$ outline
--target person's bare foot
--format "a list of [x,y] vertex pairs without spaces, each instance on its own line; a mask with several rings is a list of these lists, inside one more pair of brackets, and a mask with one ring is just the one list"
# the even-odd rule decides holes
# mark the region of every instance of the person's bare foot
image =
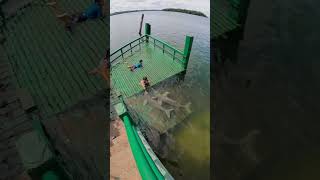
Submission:
[[97,74],[99,72],[98,69],[94,69],[90,71],[88,71],[88,74]]
[[55,1],[51,1],[53,2],[48,2],[47,5],[52,6],[57,4],[57,2]]
[[63,13],[55,16],[58,18],[68,17],[67,16],[69,15],[67,13]]

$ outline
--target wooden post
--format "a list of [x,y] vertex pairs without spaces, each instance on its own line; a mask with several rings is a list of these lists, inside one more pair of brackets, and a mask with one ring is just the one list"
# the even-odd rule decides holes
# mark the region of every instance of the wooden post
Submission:
[[141,38],[142,32],[141,34],[142,27],[144,16],[144,14],[142,14],[140,25],[139,34]]

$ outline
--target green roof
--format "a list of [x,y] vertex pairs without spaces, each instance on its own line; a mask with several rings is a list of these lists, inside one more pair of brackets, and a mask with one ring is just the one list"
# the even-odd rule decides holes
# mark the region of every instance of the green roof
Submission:
[[[107,19],[88,20],[82,23],[76,25],[73,32],[66,31],[62,22],[56,18],[51,8],[41,1],[34,1],[31,5],[18,11],[17,15],[7,20],[7,26],[4,33],[7,39],[4,45],[6,53],[10,62],[15,75],[16,82],[19,87],[26,88],[32,95],[40,109],[47,115],[52,115],[62,111],[75,104],[80,100],[89,98],[101,90],[106,88],[105,83],[100,77],[89,75],[87,72],[97,66],[105,54],[108,47],[109,35],[109,28],[107,24]],[[61,8],[69,13],[82,11],[93,2],[90,0],[69,0],[67,1],[58,1]]]
[[213,8],[211,11],[211,17],[210,21],[211,25],[211,38],[215,39],[223,35],[228,32],[232,31],[238,28],[239,26],[235,17],[236,11],[232,6],[230,2],[223,0],[215,0],[213,3]]

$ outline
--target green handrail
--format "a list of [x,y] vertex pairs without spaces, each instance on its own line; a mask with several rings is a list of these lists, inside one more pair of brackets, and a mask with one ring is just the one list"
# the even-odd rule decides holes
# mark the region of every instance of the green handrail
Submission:
[[155,37],[150,35],[145,35],[147,36],[151,37],[150,38],[155,40],[168,47],[177,52],[183,56],[184,55],[183,52],[177,49],[168,43],[156,38]]
[[[163,53],[166,52],[166,53],[171,55],[173,58],[173,60],[177,59],[182,63],[184,63],[183,60],[185,57],[184,53],[171,45],[168,43],[154,37],[150,35],[146,35],[151,39],[153,39],[154,46],[156,46],[160,48],[161,49],[163,49]],[[165,47],[169,47],[168,48],[173,50],[173,54],[172,54],[165,50]],[[176,57],[176,54],[180,54],[182,58],[180,58]],[[160,46],[156,45],[156,42],[160,42],[161,44]],[[153,41],[148,41],[151,42]]]
[[137,141],[138,139],[139,146],[140,144],[142,151],[143,149],[143,153],[144,153],[147,160],[152,169],[156,176],[158,180],[163,180],[164,178],[150,156],[143,144],[134,126],[132,126],[134,134],[135,134]]
[[115,105],[115,109],[119,117],[123,120],[125,129],[127,134],[127,136],[131,149],[133,155],[137,166],[141,176],[143,180],[162,180],[164,179],[164,175],[162,175],[160,171],[148,152],[141,139],[137,132],[137,130],[129,113],[128,112],[122,96],[118,96],[120,101],[119,103]]
[[[174,60],[177,59],[182,63],[183,63],[183,58],[184,60],[185,56],[183,52],[177,49],[168,43],[161,40],[150,35],[144,35],[126,44],[120,48],[115,51],[116,52],[111,53],[110,57],[114,56],[115,55],[119,52],[120,52],[120,55],[112,59],[111,57],[111,63],[115,61],[119,58],[121,57],[123,58],[125,53],[129,52],[130,50],[132,54],[132,49],[141,44],[142,43],[147,42],[143,39],[149,37],[147,38],[153,39],[153,41],[154,45],[157,42],[161,43],[162,46],[156,46],[163,49],[163,52],[166,52],[172,56]],[[165,47],[169,47],[168,48],[173,50],[173,54],[169,53],[170,52],[165,51]],[[136,42],[137,40],[139,43],[133,46],[131,45]],[[122,50],[127,47],[128,47],[129,47],[129,49],[125,51]],[[182,55],[181,56],[182,58],[177,57],[176,54]],[[142,38],[142,42],[140,42],[140,41]],[[152,42],[152,41],[148,41],[151,42]]]
[[[122,57],[124,53],[125,55],[125,51],[123,54],[122,50],[127,47],[132,45],[134,42],[139,41],[139,43],[136,45],[132,47],[131,46],[129,50],[130,50],[140,44],[141,44],[140,41],[139,40],[144,38],[146,35],[144,35],[126,44],[120,48],[115,51],[116,52],[111,53],[110,57],[114,56],[114,55],[120,51],[121,53],[120,55],[112,60],[110,61],[112,62],[119,58],[121,55]],[[142,42],[144,42],[143,40]],[[127,50],[126,52],[128,52]]]
[[134,133],[133,126],[131,122],[132,121],[130,116],[126,115],[125,115],[122,117],[127,134],[128,139],[134,158],[141,176],[143,180],[157,180],[157,177],[149,163],[139,143],[135,134]]

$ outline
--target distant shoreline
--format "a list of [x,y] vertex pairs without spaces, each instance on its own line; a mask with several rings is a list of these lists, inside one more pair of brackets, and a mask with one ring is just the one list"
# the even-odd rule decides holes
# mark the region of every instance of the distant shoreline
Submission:
[[111,13],[110,16],[121,14],[135,12],[152,11],[164,11],[177,12],[181,13],[194,15],[209,18],[203,13],[198,11],[183,9],[169,8],[165,8],[167,9],[157,10],[136,10],[122,11]]

